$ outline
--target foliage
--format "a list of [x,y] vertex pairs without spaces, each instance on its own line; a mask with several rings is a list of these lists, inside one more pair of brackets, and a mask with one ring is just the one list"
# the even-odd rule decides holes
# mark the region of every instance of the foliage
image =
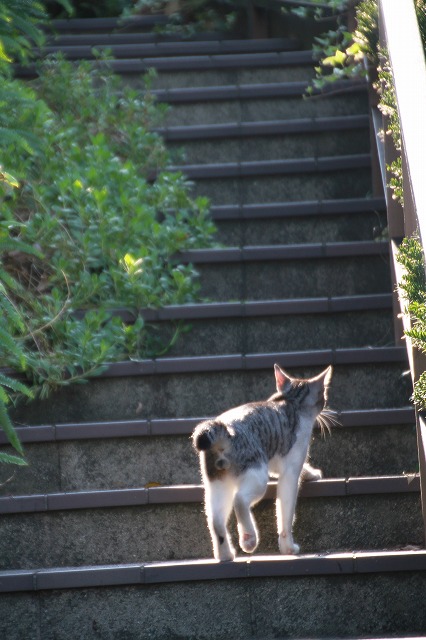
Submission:
[[363,0],[356,8],[357,27],[353,33],[349,31],[346,22],[347,15],[343,10],[347,3],[341,3],[336,19],[337,23],[336,27],[315,38],[313,49],[315,56],[321,63],[315,68],[316,75],[307,91],[308,95],[331,86],[336,82],[343,79],[358,79],[366,75],[367,71],[364,62],[365,58],[375,60],[377,45],[377,6],[375,0]]
[[87,0],[45,0],[46,10],[50,17],[57,19],[67,17],[89,18],[98,17],[113,17],[118,16],[127,8],[132,6],[132,0],[104,0],[100,3],[94,2]]
[[227,31],[233,27],[237,19],[239,2],[235,0],[181,0],[177,1],[171,0],[136,0],[132,7],[127,9],[123,13],[123,17],[134,14],[166,13],[169,17],[169,24],[157,28],[157,31],[177,34],[183,37],[190,37],[196,33],[210,31]]
[[[110,71],[107,62],[99,61],[96,69],[86,61],[76,67],[59,57],[47,60],[40,67],[40,76],[33,88],[20,88],[23,98],[20,127],[25,133],[32,132],[40,142],[34,153],[16,153],[16,145],[0,140],[0,149],[10,171],[20,183],[20,188],[3,192],[0,223],[7,241],[18,240],[33,256],[15,248],[3,253],[3,269],[10,279],[4,282],[8,295],[25,320],[26,336],[13,335],[20,340],[26,356],[26,371],[12,352],[2,360],[26,374],[43,397],[52,389],[100,372],[105,364],[129,355],[134,358],[149,357],[163,351],[167,345],[159,344],[154,329],[138,318],[138,309],[194,301],[197,292],[196,273],[192,267],[180,264],[172,257],[180,250],[207,245],[213,230],[205,199],[190,198],[190,185],[182,174],[168,172],[169,157],[161,137],[151,131],[164,114],[149,94],[122,85]],[[114,306],[133,310],[137,323],[126,327],[111,313]]]
[[[417,237],[403,239],[397,257],[398,262],[404,267],[405,273],[399,285],[403,293],[403,301],[406,305],[404,312],[410,315],[411,321],[411,329],[404,332],[412,341],[413,346],[426,354],[426,286],[425,263],[423,251],[421,243]],[[426,372],[423,372],[414,384],[413,402],[421,409],[426,409]]]
[[10,62],[26,62],[31,54],[31,50],[34,44],[40,45],[43,41],[43,36],[41,31],[38,27],[39,23],[44,21],[46,17],[45,11],[42,3],[34,0],[0,0],[0,73],[10,73]]

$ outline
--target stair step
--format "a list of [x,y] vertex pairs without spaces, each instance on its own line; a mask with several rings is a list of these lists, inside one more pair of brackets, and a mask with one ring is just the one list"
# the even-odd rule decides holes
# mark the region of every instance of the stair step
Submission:
[[288,556],[254,556],[238,558],[232,562],[222,563],[211,560],[179,561],[165,562],[67,567],[0,572],[0,592],[38,591],[56,589],[72,589],[107,586],[139,584],[158,584],[174,582],[182,582],[269,577],[277,577],[350,575],[410,572],[415,571],[422,572],[426,570],[426,550],[393,550],[391,551],[354,551],[347,553],[311,554],[294,557]]
[[180,158],[189,164],[225,163],[255,161],[261,158],[264,162],[284,157],[288,160],[321,155],[332,156],[352,153],[359,154],[369,152],[370,146],[368,116],[361,115],[352,117],[297,120],[293,129],[292,121],[231,124],[218,125],[214,130],[210,127],[199,126],[189,127],[176,127],[160,131],[164,136],[171,154],[180,162]]
[[[134,488],[153,482],[163,485],[199,483],[200,479],[198,461],[189,437],[193,429],[203,418],[194,418],[138,420],[109,422],[77,423],[18,427],[17,431],[24,445],[29,466],[16,471],[11,480],[10,468],[0,468],[1,495],[7,495]],[[374,475],[396,475],[415,471],[418,467],[414,413],[412,408],[392,409],[348,412],[344,410],[340,416],[342,425],[332,429],[330,437],[321,437],[319,429],[315,430],[310,452],[312,464],[322,469],[326,477],[354,477]],[[0,432],[0,443],[3,451],[9,451],[4,435]],[[177,459],[182,463],[175,465]]]
[[[277,344],[283,350],[311,350],[326,347],[336,348],[394,344],[392,317],[392,294],[377,294],[373,295],[339,297],[211,303],[167,307],[159,310],[146,309],[139,312],[146,322],[156,322],[158,334],[164,342],[170,341],[176,329],[176,321],[190,322],[190,331],[182,333],[167,355],[183,356],[219,355],[223,353],[275,351]],[[129,311],[116,309],[115,314],[130,323],[134,322],[135,314]]]
[[76,34],[91,33],[89,34],[115,33],[119,32],[124,33],[131,33],[135,31],[151,30],[156,27],[160,26],[164,26],[170,23],[170,18],[162,14],[157,14],[153,15],[137,15],[124,18],[107,18],[103,17],[97,18],[87,18],[59,19],[53,20],[46,31],[55,33]]
[[266,203],[247,205],[219,205],[211,207],[210,214],[217,228],[216,236],[219,242],[228,245],[242,245],[298,244],[307,243],[370,240],[380,235],[386,227],[386,217],[381,199],[365,199],[341,200],[322,202],[314,201]]
[[[125,633],[127,637],[194,637],[217,638],[231,637],[236,639],[277,637],[376,637],[391,632],[391,636],[424,632],[424,612],[426,555],[424,551],[400,551],[362,551],[340,554],[311,555],[294,558],[263,556],[239,559],[231,563],[217,563],[211,560],[197,561],[103,565],[1,572],[0,584],[4,594],[1,601],[1,615],[7,638],[33,638],[35,633],[44,638],[94,637],[94,632],[104,638],[114,638]],[[331,616],[329,606],[335,597],[340,603]]]
[[84,422],[102,420],[169,418],[205,415],[217,415],[230,407],[271,396],[273,389],[273,366],[275,362],[297,375],[306,376],[334,362],[334,374],[330,397],[330,406],[337,410],[347,410],[406,406],[412,392],[410,378],[400,376],[408,366],[405,348],[360,348],[301,352],[258,354],[184,358],[163,358],[153,361],[128,362],[111,365],[101,377],[91,378],[88,384],[62,388],[48,400],[29,405],[21,404],[11,410],[14,421],[23,424],[57,422],[60,415],[60,422]]
[[309,98],[303,97],[308,87],[308,80],[274,82],[275,78],[270,78],[268,83],[263,77],[263,82],[244,84],[213,86],[195,87],[191,86],[178,88],[156,89],[151,91],[158,101],[170,104],[172,108],[167,115],[166,121],[169,126],[190,125],[194,123],[215,124],[222,122],[242,122],[246,121],[338,116],[368,114],[367,87],[364,82],[355,84],[348,82],[341,86],[338,94],[334,96],[323,94]]
[[106,44],[101,44],[94,38],[90,44],[81,44],[65,45],[61,43],[45,46],[41,52],[43,56],[55,53],[60,51],[66,58],[74,60],[81,59],[91,59],[95,58],[93,47],[100,51],[109,50],[114,59],[124,59],[128,60],[137,59],[186,56],[214,56],[246,54],[271,53],[275,55],[283,51],[292,51],[296,49],[298,42],[289,38],[280,38],[245,40],[218,40],[180,41],[145,43],[137,42],[135,38],[128,42],[118,44],[114,40]]
[[[117,490],[77,492],[0,498],[2,546],[1,569],[85,564],[106,563],[112,556],[119,562],[154,561],[160,558],[165,559],[210,557],[212,552],[202,506],[203,488],[198,485]],[[423,533],[420,505],[419,478],[414,476],[334,479],[305,483],[301,489],[295,526],[295,536],[304,551],[310,553],[320,550],[349,550],[355,548],[389,548],[421,544]],[[276,553],[277,543],[274,500],[276,484],[270,483],[265,499],[254,508],[261,538],[258,553]],[[237,532],[233,520],[230,527],[234,539]],[[347,514],[345,520],[338,517],[343,511]],[[167,531],[167,536],[159,536],[158,531]]]
[[241,83],[233,85],[216,86],[213,81],[210,86],[186,87],[158,89],[150,90],[159,102],[171,104],[172,108],[167,114],[166,121],[169,126],[179,126],[195,124],[216,124],[222,122],[246,122],[264,120],[288,119],[305,117],[326,117],[364,114],[368,113],[367,84],[346,82],[340,85],[338,95],[332,96],[325,94],[309,98],[303,97],[309,84],[307,80],[276,82],[276,78],[271,78],[269,83],[263,78],[261,82],[246,84]]
[[201,289],[200,293],[203,298],[216,301],[273,299],[278,295],[283,298],[351,296],[355,295],[384,293],[389,291],[389,277],[388,246],[386,242],[362,241],[361,242],[323,243],[296,245],[273,245],[265,247],[231,247],[223,249],[197,250],[183,252],[175,257],[181,263],[193,264],[200,276]]
[[[279,51],[262,53],[238,53],[203,55],[189,55],[175,56],[113,59],[108,62],[108,68],[122,76],[128,84],[144,87],[143,74],[154,68],[159,74],[152,84],[152,89],[166,89],[172,87],[212,86],[246,84],[272,81],[276,82],[309,80],[313,75],[313,59],[311,51]],[[36,76],[36,66],[31,64],[26,66],[16,66],[15,73],[16,77],[30,78]],[[104,65],[104,62],[93,61],[94,65]],[[192,45],[197,43],[184,43]]]

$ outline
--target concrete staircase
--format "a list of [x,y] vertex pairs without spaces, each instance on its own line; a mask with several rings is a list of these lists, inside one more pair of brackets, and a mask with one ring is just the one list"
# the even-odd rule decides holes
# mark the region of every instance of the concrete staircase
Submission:
[[[116,70],[137,87],[146,68],[158,69],[153,92],[172,107],[162,133],[175,151],[175,165],[194,181],[194,192],[210,196],[217,229],[218,248],[191,251],[178,258],[198,266],[205,303],[143,311],[166,334],[181,320],[193,326],[165,358],[111,365],[105,374],[84,386],[65,389],[47,401],[16,409],[14,417],[30,463],[0,489],[0,638],[209,639],[236,638],[403,636],[425,632],[426,561],[421,517],[415,431],[404,347],[394,345],[391,309],[392,297],[387,243],[379,239],[385,223],[384,200],[371,197],[367,93],[364,84],[345,85],[337,95],[310,99],[301,97],[314,70],[310,51],[298,51],[292,39],[178,41],[143,32],[144,20],[120,34],[104,21],[77,23],[52,44],[76,59],[90,55],[90,45],[112,45]],[[189,437],[198,420],[244,402],[265,398],[273,392],[273,362],[296,374],[309,375],[331,363],[335,366],[330,405],[340,412],[342,425],[324,439],[316,432],[311,451],[312,462],[323,469],[325,479],[302,486],[294,535],[303,550],[300,557],[278,556],[274,517],[274,483],[256,510],[262,541],[254,556],[240,555],[234,563],[214,563],[204,517],[199,472]],[[3,482],[11,472],[1,468]]]

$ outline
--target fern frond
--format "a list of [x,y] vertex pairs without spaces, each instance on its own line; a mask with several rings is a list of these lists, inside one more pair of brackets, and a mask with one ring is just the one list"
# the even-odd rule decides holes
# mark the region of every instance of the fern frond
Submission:
[[0,452],[0,463],[13,464],[21,466],[28,466],[28,465],[27,461],[23,458],[2,452]]
[[14,428],[7,411],[4,403],[0,401],[0,428],[2,428],[5,434],[7,439],[12,446],[19,454],[24,455],[24,451],[17,434]]
[[[0,371],[0,385],[4,386],[8,388],[17,393],[21,393],[26,396],[30,398],[33,396],[32,391],[25,385],[19,381],[12,378],[8,376]],[[0,391],[2,390],[0,386]]]

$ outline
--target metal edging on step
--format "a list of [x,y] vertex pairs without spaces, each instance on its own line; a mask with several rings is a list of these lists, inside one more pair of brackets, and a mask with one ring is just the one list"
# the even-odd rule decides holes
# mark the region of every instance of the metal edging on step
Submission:
[[261,54],[294,51],[296,42],[290,38],[283,38],[244,40],[192,40],[188,41],[184,40],[147,43],[142,42],[98,44],[95,35],[91,44],[79,43],[72,44],[50,43],[41,50],[41,55],[47,55],[60,52],[67,58],[72,60],[85,59],[91,59],[95,57],[94,48],[101,50],[106,49],[110,50],[115,59],[137,59],[185,56],[242,55],[249,54],[256,55]]
[[[149,91],[160,102],[165,102],[171,104],[180,104],[201,102],[245,100],[257,99],[299,98],[304,95],[309,85],[307,81],[244,84],[236,85],[221,85],[210,87],[191,87],[156,89]],[[344,93],[355,92],[367,93],[368,86],[365,82],[344,80],[334,83],[333,87]],[[327,91],[323,91],[322,97],[327,96]]]
[[[0,497],[0,514],[4,516],[28,513],[45,513],[91,509],[119,508],[188,503],[199,503],[203,501],[204,490],[202,485],[174,485],[124,489],[100,490],[32,495],[23,495]],[[411,475],[344,478],[330,478],[302,484],[299,493],[299,497],[312,499],[328,497],[333,498],[357,496],[419,493],[420,489],[419,474],[409,474]],[[276,482],[270,482],[263,500],[273,500],[276,496]]]
[[404,347],[364,347],[362,348],[346,348],[291,352],[285,352],[250,354],[235,354],[212,356],[202,356],[167,358],[159,358],[155,360],[147,360],[113,363],[101,374],[97,377],[101,378],[106,377],[152,375],[179,373],[219,372],[241,370],[257,370],[271,367],[277,362],[286,363],[287,367],[301,367],[324,366],[331,364],[339,365],[360,364],[403,363],[407,362],[407,355]]
[[194,249],[180,252],[170,258],[183,263],[189,262],[194,264],[233,263],[256,261],[274,261],[336,258],[374,256],[389,256],[389,243],[383,240],[377,241],[363,241],[357,241],[308,243],[304,244],[268,245],[203,249]]
[[[187,418],[160,418],[103,422],[62,423],[49,425],[15,426],[20,440],[24,444],[33,444],[51,442],[59,443],[69,441],[98,439],[160,437],[190,436],[196,425],[207,418],[206,416]],[[410,406],[387,409],[373,409],[341,411],[338,415],[340,424],[337,429],[346,428],[346,429],[363,427],[374,428],[394,425],[411,427],[415,422],[414,408]],[[0,446],[9,444],[5,435],[0,431]]]
[[323,200],[263,203],[227,205],[213,205],[210,209],[210,214],[215,221],[252,220],[261,220],[271,218],[304,217],[329,215],[370,214],[374,212],[385,213],[386,207],[384,198],[354,198],[343,200]]
[[297,119],[248,122],[237,123],[231,122],[222,124],[204,125],[172,126],[154,130],[168,142],[177,142],[188,143],[192,141],[203,141],[207,140],[265,136],[272,136],[288,134],[299,134],[350,130],[369,129],[369,115],[357,115],[355,116],[315,117]]
[[342,171],[367,168],[371,166],[371,155],[369,153],[343,156],[273,160],[207,164],[173,165],[166,168],[172,172],[181,172],[188,178],[196,180],[233,179],[239,178],[258,177],[289,176],[301,173],[311,173],[335,171]]
[[239,557],[232,562],[218,562],[210,559],[200,560],[157,562],[135,564],[107,565],[25,570],[10,570],[0,571],[0,592],[6,593],[47,591],[57,589],[69,589],[106,587],[122,585],[158,585],[170,583],[227,579],[282,578],[310,576],[353,575],[426,571],[426,550],[397,550],[395,551],[356,551],[295,556],[259,556]]

